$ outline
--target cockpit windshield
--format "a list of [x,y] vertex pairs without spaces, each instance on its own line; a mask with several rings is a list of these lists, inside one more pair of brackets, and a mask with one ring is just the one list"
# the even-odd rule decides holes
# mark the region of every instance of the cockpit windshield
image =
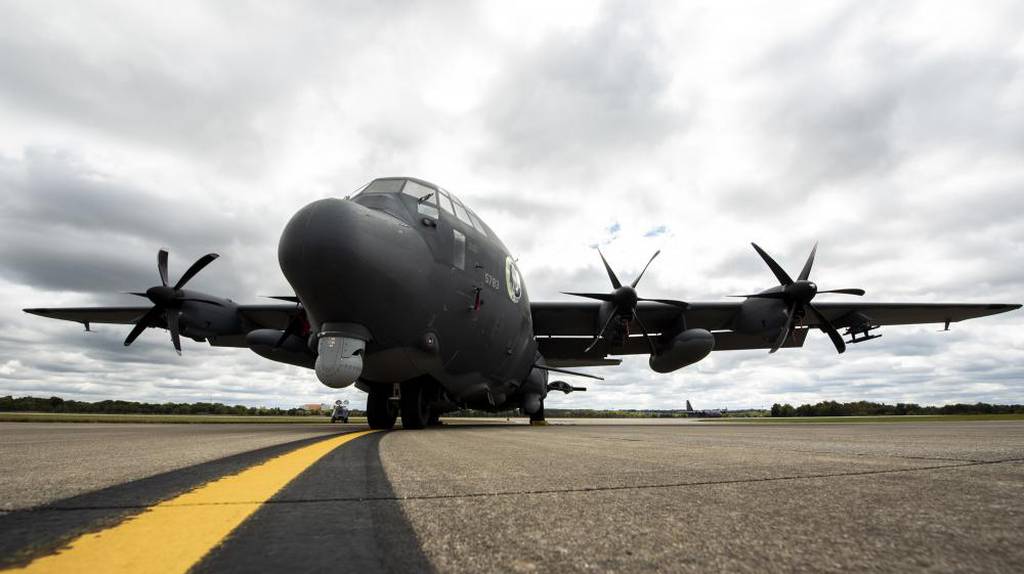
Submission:
[[415,198],[420,205],[420,211],[424,213],[424,208],[435,208],[439,206],[448,217],[460,221],[468,227],[486,236],[488,234],[482,221],[456,197],[445,190],[427,182],[408,178],[378,178],[367,185],[356,195],[373,194],[394,194],[401,193]]

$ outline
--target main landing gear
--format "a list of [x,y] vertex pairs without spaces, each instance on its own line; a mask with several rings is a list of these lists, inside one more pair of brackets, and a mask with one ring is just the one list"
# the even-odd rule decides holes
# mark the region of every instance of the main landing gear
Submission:
[[[439,413],[432,409],[439,395],[439,386],[431,379],[424,377],[403,382],[398,385],[388,384],[373,384],[368,394],[367,407],[367,417],[370,428],[385,430],[392,429],[400,413],[403,429],[419,429],[440,424]],[[394,396],[396,385],[399,391],[398,397]]]
[[530,424],[536,426],[540,426],[547,425],[547,422],[545,418],[544,408],[543,401],[541,401],[540,408],[534,413],[529,415],[530,419]]

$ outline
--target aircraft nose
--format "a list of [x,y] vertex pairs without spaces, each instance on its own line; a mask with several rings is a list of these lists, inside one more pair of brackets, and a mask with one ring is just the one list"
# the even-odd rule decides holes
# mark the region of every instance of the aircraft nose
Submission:
[[305,206],[294,215],[282,232],[278,253],[281,270],[304,305],[314,330],[324,323],[355,323],[365,326],[379,343],[388,338],[387,325],[380,323],[390,318],[401,322],[415,315],[414,303],[428,292],[427,262],[432,260],[429,250],[417,231],[403,221],[384,212],[367,208],[351,200],[323,199]]

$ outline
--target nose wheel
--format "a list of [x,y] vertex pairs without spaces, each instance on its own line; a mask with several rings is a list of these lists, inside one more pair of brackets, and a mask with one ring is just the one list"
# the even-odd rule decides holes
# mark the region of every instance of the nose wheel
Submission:
[[431,406],[437,395],[436,383],[432,380],[427,378],[420,378],[401,383],[401,413],[403,429],[421,429],[431,424]]
[[368,392],[367,405],[367,422],[371,429],[386,430],[392,429],[396,421],[399,409],[396,401],[392,400],[393,390],[393,384],[373,384]]

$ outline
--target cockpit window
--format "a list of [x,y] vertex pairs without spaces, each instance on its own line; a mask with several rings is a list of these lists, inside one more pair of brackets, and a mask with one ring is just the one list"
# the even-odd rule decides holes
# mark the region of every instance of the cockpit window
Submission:
[[487,234],[486,230],[483,224],[477,216],[470,210],[469,214],[472,220],[474,226],[481,234],[486,236]]
[[472,222],[466,209],[462,204],[457,198],[453,198],[456,216],[465,223],[471,227],[472,227]]
[[371,182],[361,193],[398,193],[402,191],[403,186],[406,182],[406,179],[378,179]]
[[436,203],[436,194],[435,190],[411,180],[407,180],[403,189],[402,192],[415,198],[419,201],[434,203]]
[[446,191],[442,189],[440,193],[440,202],[442,209],[449,213],[454,215],[454,209],[452,205],[451,199],[449,195]]

